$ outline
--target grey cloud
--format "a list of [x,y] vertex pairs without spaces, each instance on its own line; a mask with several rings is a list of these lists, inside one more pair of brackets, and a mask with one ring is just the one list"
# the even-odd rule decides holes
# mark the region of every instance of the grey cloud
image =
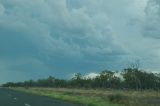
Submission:
[[[59,1],[45,0],[37,0],[33,1],[23,0],[22,1],[16,0],[11,1],[7,0],[1,0],[1,8],[3,8],[0,19],[1,19],[0,23],[1,45],[1,51],[2,49],[1,57],[17,57],[21,58],[26,57],[31,57],[39,59],[42,61],[45,61],[47,66],[53,67],[47,64],[50,62],[55,63],[54,58],[59,59],[62,61],[71,61],[70,64],[72,64],[76,61],[81,61],[82,64],[84,60],[85,61],[102,61],[100,59],[107,60],[108,56],[107,55],[115,54],[117,55],[125,53],[125,52],[121,46],[115,43],[114,38],[112,32],[112,28],[109,22],[108,16],[103,12],[99,10],[95,13],[87,11],[93,6],[82,8],[69,8],[67,2],[64,0]],[[72,59],[68,59],[72,57]]]
[[149,0],[147,5],[146,7],[145,14],[146,12],[146,16],[143,26],[143,30],[142,28],[143,32],[143,35],[148,37],[157,38],[155,39],[160,39],[160,4],[159,0]]
[[[60,0],[12,0],[0,0],[0,51],[1,49],[0,56],[1,62],[3,65],[3,70],[7,70],[6,74],[7,73],[12,73],[15,71],[21,73],[27,73],[29,77],[29,75],[40,70],[41,73],[36,76],[43,76],[44,72],[46,75],[53,74],[61,77],[65,77],[65,75],[77,72],[85,72],[93,70],[100,70],[108,67],[114,69],[122,69],[123,67],[122,63],[126,62],[126,59],[130,59],[135,57],[141,58],[145,58],[149,55],[153,55],[153,53],[149,54],[143,54],[142,51],[152,50],[152,48],[155,48],[154,45],[150,45],[146,48],[142,47],[149,42],[155,42],[149,40],[144,39],[145,37],[141,35],[140,28],[143,35],[148,36],[152,35],[158,37],[159,28],[159,24],[154,25],[155,23],[159,23],[158,13],[152,17],[153,12],[149,10],[152,7],[148,5],[146,6],[147,0],[143,0],[140,2],[137,0],[130,1],[126,0],[117,1],[117,0]],[[136,22],[134,21],[128,24],[129,20],[136,20]],[[146,8],[146,14],[144,11],[145,6]],[[145,18],[144,22],[143,20],[144,16]]]

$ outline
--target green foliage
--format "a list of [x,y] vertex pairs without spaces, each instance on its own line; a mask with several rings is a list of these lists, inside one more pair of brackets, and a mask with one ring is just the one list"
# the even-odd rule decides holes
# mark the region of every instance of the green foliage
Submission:
[[97,105],[93,103],[90,103],[86,106],[97,106]]
[[4,84],[3,86],[6,87],[44,87],[48,87],[67,88],[102,88],[121,89],[130,89],[139,90],[150,89],[159,90],[160,88],[160,78],[159,74],[148,73],[137,68],[128,68],[123,71],[122,71],[120,75],[122,75],[123,79],[118,76],[114,75],[117,73],[115,72],[106,70],[101,72],[100,75],[94,78],[85,78],[79,73],[75,74],[75,76],[70,80],[57,79],[57,78],[50,76],[46,79],[40,79],[36,81],[31,80],[23,82],[13,83],[12,82]]
[[128,68],[127,70],[126,68],[122,74],[124,79],[125,79],[124,84],[125,82],[125,87],[131,89],[141,90],[144,89],[160,89],[160,84],[159,86],[160,82],[159,77],[158,78],[155,74],[151,73],[148,73],[144,71],[136,69]]

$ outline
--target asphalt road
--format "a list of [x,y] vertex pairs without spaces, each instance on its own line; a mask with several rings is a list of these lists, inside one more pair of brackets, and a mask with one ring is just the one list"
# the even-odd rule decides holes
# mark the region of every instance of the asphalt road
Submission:
[[3,88],[0,88],[0,106],[79,106],[77,105],[76,105],[69,103],[57,100],[52,99],[47,97],[39,96],[31,94],[21,93],[23,92],[18,92]]

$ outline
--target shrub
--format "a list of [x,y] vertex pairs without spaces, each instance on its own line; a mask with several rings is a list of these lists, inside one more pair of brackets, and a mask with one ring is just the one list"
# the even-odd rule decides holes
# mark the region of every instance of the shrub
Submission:
[[108,96],[108,100],[111,102],[118,103],[125,103],[123,102],[127,101],[127,97],[121,94],[112,94]]
[[90,103],[86,106],[96,106],[96,104],[92,103]]

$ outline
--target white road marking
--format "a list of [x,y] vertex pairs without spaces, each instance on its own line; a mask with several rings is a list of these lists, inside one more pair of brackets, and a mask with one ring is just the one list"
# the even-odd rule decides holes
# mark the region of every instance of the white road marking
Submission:
[[32,105],[26,104],[24,105],[26,106],[30,106]]

